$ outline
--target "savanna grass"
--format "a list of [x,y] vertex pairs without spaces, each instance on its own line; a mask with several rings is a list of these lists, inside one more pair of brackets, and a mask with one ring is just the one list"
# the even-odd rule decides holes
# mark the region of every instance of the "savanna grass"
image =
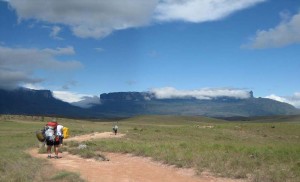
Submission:
[[300,121],[295,123],[246,123],[236,122],[232,123],[228,122],[210,121],[186,121],[183,119],[180,124],[178,120],[173,123],[169,120],[159,120],[146,122],[140,121],[128,121],[122,124],[127,127],[129,127],[126,138],[118,140],[112,139],[102,140],[97,142],[98,149],[107,151],[129,153],[151,157],[156,160],[181,167],[192,167],[197,169],[199,173],[207,170],[218,176],[236,178],[246,178],[255,181],[300,181],[300,143],[299,141]]
[[[292,123],[287,120],[282,120],[274,122],[269,117],[267,122],[248,123],[244,122],[228,122],[215,119],[198,117],[152,116],[142,116],[140,117],[131,118],[119,122],[119,132],[126,133],[126,137],[115,139],[100,139],[85,143],[88,147],[82,153],[87,156],[93,156],[97,155],[97,151],[105,151],[127,153],[131,153],[136,155],[152,157],[153,159],[181,167],[191,167],[197,169],[198,173],[205,171],[209,171],[217,176],[236,178],[246,178],[252,181],[289,181],[293,182],[300,181],[300,142],[299,138],[300,124],[300,120],[293,118]],[[39,160],[35,164],[40,167],[33,174],[25,169],[26,163],[33,167],[34,160],[27,160],[23,151],[36,145],[37,140],[34,136],[34,131],[40,128],[45,123],[40,121],[28,122],[28,117],[26,122],[18,122],[11,119],[0,122],[0,146],[5,149],[0,152],[2,166],[0,169],[1,180],[8,181],[9,176],[13,176],[14,181],[32,181],[32,179],[40,179],[43,173],[41,169],[43,165]],[[109,122],[94,122],[69,119],[59,119],[58,121],[70,128],[71,136],[95,132],[110,131],[113,123]],[[9,174],[8,169],[17,168],[16,166],[21,166],[20,170],[25,172],[24,174],[20,173],[14,176]],[[66,143],[66,146],[75,149],[80,143],[72,142],[74,143]],[[17,162],[15,166],[11,167],[7,164],[11,161],[19,161],[15,159],[26,160],[22,162]],[[14,151],[21,151],[17,156],[8,156]]]
[[[34,116],[0,115],[0,181],[22,181],[26,182],[37,181],[51,181],[51,177],[59,172],[46,162],[46,160],[36,159],[30,156],[27,152],[28,149],[38,147],[40,144],[37,139],[35,135],[35,131],[43,128],[47,121],[51,121],[51,118]],[[63,123],[67,126],[70,125],[78,128],[78,134],[85,133],[89,133],[95,127],[93,122],[84,122],[76,120],[64,119],[58,119],[58,121]],[[75,177],[70,178],[68,174],[65,180],[63,176],[62,178],[55,181],[73,181]],[[40,152],[45,152],[43,148]],[[51,174],[48,172],[51,171]]]
[[76,173],[72,173],[67,171],[61,171],[59,172],[52,177],[51,179],[55,181],[63,181],[78,182],[84,182],[84,180],[80,178],[80,175]]

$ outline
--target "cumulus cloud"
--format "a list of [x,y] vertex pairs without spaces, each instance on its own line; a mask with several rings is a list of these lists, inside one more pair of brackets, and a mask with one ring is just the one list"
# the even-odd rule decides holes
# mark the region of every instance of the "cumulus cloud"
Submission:
[[221,19],[239,10],[245,9],[258,3],[266,1],[267,0],[162,0],[156,8],[156,12],[155,19],[162,21],[170,21],[179,20],[197,23],[202,22],[211,21]]
[[284,102],[292,105],[296,107],[296,108],[300,108],[300,92],[297,92],[295,93],[291,96],[278,96],[274,94],[272,94],[268,96],[264,97],[267,98],[272,99],[280,102]]
[[282,20],[275,28],[271,28],[267,30],[258,30],[256,33],[255,37],[251,39],[251,41],[248,45],[244,45],[243,47],[256,49],[271,48],[281,47],[292,44],[300,43],[300,11],[299,13],[294,15],[295,16],[289,16],[285,13],[281,14]]
[[45,1],[27,0],[10,0],[9,3],[16,11],[20,20],[25,19],[35,19],[52,23],[59,23],[68,25],[76,36],[81,37],[87,37],[100,38],[109,35],[112,31],[141,26],[148,24],[154,9],[158,1],[159,0],[149,0],[145,1],[137,0],[122,0],[122,3],[118,0],[101,0],[97,1],[93,0],[66,0],[62,1],[58,0]]
[[[66,0],[62,1],[58,0],[45,1],[27,0],[10,0],[9,3],[12,8],[15,9],[20,21],[24,19],[33,19],[49,23],[58,24],[63,24],[69,26],[72,31],[76,36],[84,38],[90,37],[93,38],[101,38],[110,35],[113,31],[149,25],[153,22],[174,21],[183,21],[194,22],[196,23],[221,19],[235,12],[252,6],[258,3],[266,1],[267,0],[181,0],[148,0],[144,1],[138,0],[97,0],[99,1],[91,0]],[[52,32],[53,36],[58,34],[60,30],[57,26]]]
[[[19,85],[23,83],[27,83],[34,84],[43,81],[42,79],[35,78],[31,78],[29,72],[23,71],[14,70],[6,69],[1,68],[1,64],[0,66],[0,88],[2,89],[6,89],[10,90],[14,89]],[[0,61],[1,63],[1,58]]]
[[35,71],[40,70],[46,71],[49,70],[72,70],[77,69],[82,67],[81,63],[77,61],[59,61],[55,56],[66,55],[71,55],[75,53],[73,47],[69,47],[52,49],[41,49],[19,48],[12,48],[8,47],[0,46],[0,88],[11,89],[18,87],[19,85],[28,83],[31,84],[38,83],[44,80],[40,78],[33,78],[32,76]]
[[249,91],[234,89],[217,89],[207,88],[195,90],[178,90],[172,87],[166,87],[162,88],[156,88],[151,90],[150,92],[154,93],[155,97],[159,99],[181,98],[191,98],[202,99],[207,100],[219,97],[231,97],[239,99],[246,99],[250,97],[250,95]]
[[56,98],[61,100],[72,104],[80,107],[87,108],[97,104],[100,104],[100,99],[99,97],[85,94],[81,94],[73,92],[67,91],[53,91],[53,96]]

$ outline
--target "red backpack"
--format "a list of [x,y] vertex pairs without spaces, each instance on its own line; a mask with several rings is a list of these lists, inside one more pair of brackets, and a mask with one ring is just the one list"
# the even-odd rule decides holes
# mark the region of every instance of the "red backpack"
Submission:
[[54,141],[56,138],[56,128],[58,124],[56,123],[58,122],[48,122],[45,128],[45,137],[47,141]]
[[58,123],[56,122],[48,122],[47,125],[48,126],[55,128],[57,127]]

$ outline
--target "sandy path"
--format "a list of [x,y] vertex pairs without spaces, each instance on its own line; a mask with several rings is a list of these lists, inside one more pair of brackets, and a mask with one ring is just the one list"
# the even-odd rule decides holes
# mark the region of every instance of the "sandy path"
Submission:
[[66,139],[63,140],[65,141],[69,141],[73,140],[81,142],[84,141],[96,139],[103,138],[119,138],[125,136],[125,134],[119,133],[116,135],[115,135],[111,132],[105,132],[101,133],[95,132],[96,133],[88,134],[84,135],[76,136]]
[[[78,156],[65,152],[61,154],[62,158],[58,159],[49,159],[49,162],[57,168],[74,172],[80,173],[81,177],[86,180],[92,182],[146,182],[165,182],[169,181],[176,182],[219,182],[223,181],[228,182],[238,181],[239,180],[234,180],[222,178],[216,178],[208,174],[204,174],[200,176],[196,176],[194,171],[191,169],[185,169],[177,168],[152,161],[150,158],[139,157],[128,154],[104,153],[104,154],[110,161],[97,161],[93,159],[83,159]],[[97,133],[79,136],[68,139],[71,140],[81,141],[99,138],[105,138],[120,137],[125,136],[122,134],[114,135],[108,131],[104,133]],[[29,152],[32,156],[46,159],[47,154],[38,154],[38,149],[31,149]]]

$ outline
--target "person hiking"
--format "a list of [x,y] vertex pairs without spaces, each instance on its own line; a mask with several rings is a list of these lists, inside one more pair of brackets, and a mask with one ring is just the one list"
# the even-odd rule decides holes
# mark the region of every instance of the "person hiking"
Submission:
[[117,134],[118,130],[118,126],[116,125],[114,125],[113,129],[115,136]]
[[56,134],[59,139],[59,145],[62,146],[64,137],[63,132],[63,130],[64,126],[60,124],[57,125]]
[[58,123],[57,123],[56,119],[52,119],[52,121],[47,123],[44,130],[45,130],[45,134],[47,149],[48,158],[51,158],[51,151],[52,147],[54,147],[55,157],[53,158],[57,159],[59,158],[58,155],[59,137],[57,137],[57,127]]

